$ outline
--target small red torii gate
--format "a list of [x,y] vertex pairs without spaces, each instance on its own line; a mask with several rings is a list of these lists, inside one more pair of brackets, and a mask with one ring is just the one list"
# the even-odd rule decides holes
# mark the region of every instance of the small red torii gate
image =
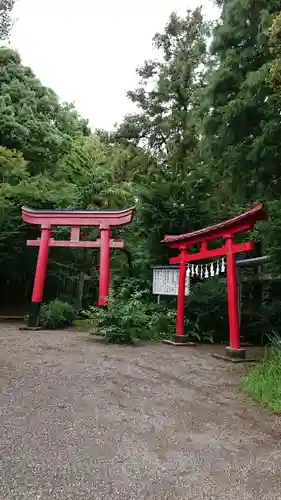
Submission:
[[[107,304],[109,292],[110,276],[110,248],[124,248],[124,240],[118,240],[110,239],[111,227],[123,226],[131,223],[135,212],[135,207],[124,210],[90,211],[74,210],[76,211],[60,210],[34,210],[27,207],[22,207],[22,216],[24,221],[33,224],[41,225],[41,237],[36,240],[27,240],[27,246],[38,246],[39,248],[32,297],[28,322],[28,328],[38,327],[40,306],[42,301],[45,281],[46,277],[49,247],[65,247],[100,248],[100,261],[99,284],[98,305],[101,306]],[[88,241],[80,240],[80,232],[81,226],[89,227],[96,226],[100,228],[100,237],[95,241]],[[71,231],[70,240],[56,240],[52,238],[52,229],[57,226],[71,226]]]
[[[166,235],[162,241],[163,243],[167,243],[170,247],[178,249],[179,255],[170,259],[170,264],[179,264],[180,271],[179,276],[176,329],[175,341],[180,343],[184,341],[184,316],[185,296],[186,264],[190,262],[222,256],[226,256],[227,285],[228,299],[228,308],[230,339],[229,345],[226,349],[226,354],[231,357],[245,357],[245,350],[240,348],[240,334],[238,304],[237,287],[236,260],[235,254],[253,250],[254,246],[253,242],[235,243],[235,236],[239,233],[252,229],[258,220],[262,220],[266,218],[263,204],[258,204],[248,211],[231,219],[206,228],[185,234],[177,235]],[[224,241],[221,247],[214,249],[208,249],[208,241],[220,239]],[[200,250],[190,254],[190,248],[195,245],[200,245]]]

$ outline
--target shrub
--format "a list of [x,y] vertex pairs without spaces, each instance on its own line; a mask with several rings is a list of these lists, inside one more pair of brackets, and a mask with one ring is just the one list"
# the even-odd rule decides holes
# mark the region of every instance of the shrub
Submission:
[[108,304],[104,307],[91,307],[83,313],[87,318],[91,333],[103,335],[108,342],[113,343],[131,343],[135,338],[143,340],[161,339],[170,337],[175,331],[175,321],[176,313],[175,309],[168,308],[166,304],[160,305],[151,301],[151,294],[149,290],[133,289],[129,280],[126,280],[122,285],[118,293],[113,291],[110,295]]
[[149,332],[150,338],[157,339],[162,339],[169,338],[175,333],[176,317],[176,308],[170,309],[164,306],[152,304],[148,309],[148,313],[150,317],[149,322]]
[[47,329],[53,329],[60,328],[72,325],[76,316],[76,311],[69,303],[56,299],[46,304],[42,304],[40,312],[40,326],[41,326]]
[[108,304],[104,307],[100,307],[92,306],[84,313],[87,317],[91,328],[91,333],[101,333],[109,343],[132,343],[133,338],[141,338],[145,337],[145,333],[149,328],[149,324],[150,318],[147,306],[141,299],[144,292],[135,292],[129,297],[124,296],[124,289],[118,295],[112,292],[109,298]]
[[[176,307],[173,298],[169,303],[166,299],[162,304],[157,304],[151,300],[151,292],[148,290],[133,289],[130,280],[126,280],[121,287],[118,293],[114,292],[111,293],[107,306],[101,308],[93,306],[83,313],[87,318],[91,333],[103,335],[108,342],[113,343],[131,343],[135,337],[142,340],[156,340],[168,338],[175,334],[176,322]],[[186,331],[191,339],[200,341],[205,340],[212,341],[212,335],[215,331],[210,325],[214,325],[214,320],[210,318],[214,311],[214,303],[210,305],[209,310],[206,311],[206,304],[203,300],[199,301],[197,296],[197,314],[195,309],[191,318],[191,314],[190,303],[188,306],[188,314],[185,318]],[[212,299],[212,295],[206,294],[208,300]],[[204,315],[204,321],[198,322],[202,317]]]
[[[177,315],[176,307],[171,308],[153,304],[150,308],[148,308],[150,315],[149,328],[150,326],[150,338],[160,339],[171,338],[176,332],[176,313]],[[194,321],[193,323],[187,315],[184,319],[185,330],[186,334],[190,340],[194,340],[200,341],[205,340],[212,341],[212,336],[208,333],[201,333],[198,324]]]
[[256,365],[255,367],[250,370],[243,380],[243,385],[248,394],[259,401],[264,405],[277,412],[281,412],[281,337],[274,332],[273,334],[268,336],[272,346],[272,359],[268,360]]

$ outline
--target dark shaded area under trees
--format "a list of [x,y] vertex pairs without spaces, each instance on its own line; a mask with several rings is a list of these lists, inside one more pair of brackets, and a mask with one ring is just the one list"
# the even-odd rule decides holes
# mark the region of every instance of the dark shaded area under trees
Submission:
[[[121,231],[127,243],[127,254],[117,250],[112,253],[112,284],[118,288],[123,281],[129,279],[131,289],[148,289],[151,285],[151,265],[168,263],[169,251],[160,241],[165,233],[187,232],[227,218],[248,208],[255,201],[266,202],[269,221],[257,227],[253,235],[256,242],[262,241],[262,251],[272,256],[271,262],[263,270],[276,278],[280,275],[281,237],[280,165],[281,107],[280,93],[281,85],[280,2],[273,0],[220,0],[221,16],[215,27],[205,21],[199,8],[188,12],[183,19],[172,13],[162,33],[155,34],[153,42],[160,56],[157,60],[147,61],[138,69],[139,87],[128,92],[128,98],[138,105],[138,113],[126,116],[113,133],[99,130],[92,133],[86,121],[80,117],[72,105],[60,103],[54,91],[43,86],[30,69],[22,65],[19,54],[4,46],[0,50],[0,268],[1,282],[0,309],[26,307],[30,297],[37,250],[25,247],[26,238],[35,236],[34,229],[22,223],[20,207],[73,209],[125,208],[137,202],[137,216],[133,225]],[[45,300],[58,297],[76,304],[79,276],[84,272],[90,279],[86,282],[83,305],[95,303],[98,272],[98,252],[86,250],[51,249]],[[195,287],[190,302],[193,309],[190,319],[199,331],[208,330],[210,323],[216,332],[226,332],[225,288],[221,283],[205,282]],[[280,303],[279,287],[271,284],[264,286],[262,304],[255,284],[245,288],[244,309],[242,313],[242,326],[246,332],[251,323],[259,334],[258,326],[277,328],[279,324],[278,308]],[[3,0],[0,4],[0,39],[6,39],[11,25],[10,12],[13,2]]]

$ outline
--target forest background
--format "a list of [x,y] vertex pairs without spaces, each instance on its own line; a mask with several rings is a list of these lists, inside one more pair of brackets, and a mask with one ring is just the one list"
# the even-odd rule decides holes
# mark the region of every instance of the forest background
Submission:
[[[222,12],[217,23],[211,24],[204,19],[201,9],[188,10],[184,18],[172,13],[161,33],[156,33],[152,42],[159,52],[158,59],[146,61],[138,70],[139,87],[128,92],[128,98],[137,105],[138,112],[128,116],[110,132],[103,130],[91,131],[86,120],[79,116],[73,105],[60,102],[55,92],[41,83],[30,68],[23,65],[19,54],[4,45],[0,50],[0,265],[1,284],[0,309],[27,310],[33,282],[37,249],[26,248],[26,239],[38,237],[38,230],[22,222],[20,206],[50,209],[121,209],[137,204],[137,214],[132,226],[118,231],[126,241],[126,252],[112,251],[112,288],[130,290],[151,290],[153,265],[167,265],[170,252],[161,242],[164,234],[188,232],[228,218],[251,207],[256,202],[265,202],[268,221],[259,225],[252,235],[256,244],[256,252],[271,256],[262,273],[271,279],[259,283],[249,280],[243,289],[241,325],[245,338],[260,336],[266,325],[272,329],[279,328],[281,256],[281,178],[280,174],[281,100],[281,2],[274,0],[216,0]],[[45,301],[58,297],[73,304],[77,303],[78,284],[82,273],[90,278],[85,283],[82,307],[96,303],[99,261],[97,251],[53,248],[50,256]],[[190,321],[198,332],[207,332],[218,337],[225,335],[227,318],[225,283],[214,279],[196,284],[189,300]],[[6,40],[10,31],[13,0],[0,0],[0,40]],[[95,237],[95,233],[84,230],[84,237]],[[254,269],[243,272],[248,278],[254,275]],[[60,230],[61,237],[67,237],[66,230]],[[165,307],[175,307],[172,299]]]

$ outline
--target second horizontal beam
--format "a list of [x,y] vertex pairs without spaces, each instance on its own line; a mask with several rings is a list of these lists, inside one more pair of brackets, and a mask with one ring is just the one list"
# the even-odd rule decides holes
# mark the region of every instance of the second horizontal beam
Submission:
[[[49,247],[63,247],[68,248],[72,247],[89,248],[100,248],[100,239],[99,239],[95,241],[77,241],[57,240],[51,239],[49,242]],[[113,248],[120,249],[124,248],[124,241],[120,240],[115,240],[111,239],[110,242],[110,248]],[[38,247],[40,246],[40,239],[36,240],[27,240],[27,246],[31,246]]]

